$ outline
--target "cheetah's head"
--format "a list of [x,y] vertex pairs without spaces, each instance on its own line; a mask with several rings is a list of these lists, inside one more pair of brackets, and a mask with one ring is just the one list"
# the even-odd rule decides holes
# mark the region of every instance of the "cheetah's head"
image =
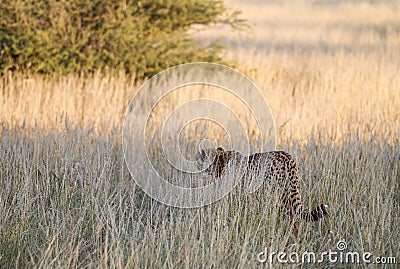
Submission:
[[198,168],[204,172],[208,173],[208,174],[216,177],[220,177],[231,159],[240,155],[235,151],[225,151],[221,146],[216,149],[201,149],[197,157],[197,164]]

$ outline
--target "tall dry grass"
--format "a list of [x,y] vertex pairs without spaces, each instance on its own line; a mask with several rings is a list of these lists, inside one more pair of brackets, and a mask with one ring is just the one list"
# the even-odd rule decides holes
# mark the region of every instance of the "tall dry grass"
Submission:
[[[341,145],[321,141],[318,135],[310,137],[305,144],[295,139],[284,141],[285,149],[297,158],[301,173],[300,189],[305,208],[312,208],[321,202],[329,204],[329,215],[323,221],[312,223],[301,222],[298,241],[293,238],[286,218],[279,214],[279,196],[268,195],[263,187],[253,194],[247,194],[243,189],[237,188],[222,200],[211,205],[196,209],[180,209],[166,206],[147,197],[130,178],[123,157],[121,145],[118,141],[119,129],[106,135],[96,134],[76,127],[64,126],[69,132],[61,133],[57,130],[30,129],[26,127],[10,128],[3,123],[1,133],[0,158],[0,267],[33,268],[71,267],[76,268],[162,268],[221,268],[230,267],[249,268],[263,266],[276,268],[288,266],[277,262],[261,264],[257,259],[259,252],[296,252],[300,255],[305,252],[315,252],[318,257],[325,251],[337,251],[337,242],[344,240],[347,244],[347,251],[360,253],[369,252],[373,254],[371,261],[377,257],[394,257],[398,263],[400,252],[398,246],[400,235],[398,223],[400,216],[399,200],[400,150],[398,141],[393,145],[381,139],[371,139],[365,142],[345,138]],[[357,267],[352,263],[329,263],[327,256],[323,263],[293,263],[293,267],[327,267],[332,266]]]
[[[293,136],[306,139],[312,131],[323,130],[330,139],[338,140],[352,133],[352,129],[357,129],[367,136],[375,132],[396,135],[400,129],[399,123],[400,91],[400,62],[398,52],[400,48],[400,22],[397,15],[400,6],[394,3],[378,4],[357,3],[332,5],[314,4],[257,4],[234,2],[231,4],[242,10],[254,30],[239,33],[216,29],[194,34],[200,42],[207,42],[208,37],[220,36],[223,41],[231,45],[225,56],[236,62],[237,69],[249,76],[261,90],[272,110],[280,134],[284,137]],[[51,127],[57,115],[65,113],[71,121],[82,125],[98,127],[106,125],[114,127],[121,125],[128,102],[142,81],[134,81],[131,77],[103,75],[98,73],[90,77],[71,75],[56,79],[18,74],[5,76],[1,78],[0,113],[2,122],[17,124],[24,120],[29,124],[36,122],[41,126]],[[186,98],[179,95],[178,101]]]
[[[400,150],[399,141],[400,73],[398,5],[388,4],[289,5],[269,4],[237,4],[254,25],[254,32],[238,36],[234,33],[223,38],[235,46],[225,56],[237,61],[237,68],[249,76],[261,90],[272,110],[277,126],[279,147],[295,156],[301,172],[300,190],[306,209],[321,203],[328,203],[331,214],[324,220],[315,224],[301,223],[299,241],[291,238],[286,220],[278,213],[276,196],[268,199],[262,189],[250,196],[238,188],[219,202],[200,209],[185,210],[168,207],[149,199],[131,180],[123,159],[120,130],[128,102],[141,83],[123,75],[118,77],[98,74],[88,77],[73,74],[59,78],[48,78],[23,74],[8,75],[0,79],[0,115],[0,267],[79,267],[124,268],[184,267],[189,268],[260,267],[256,255],[262,251],[313,252],[335,251],[338,240],[345,240],[349,251],[372,252],[374,257],[381,256],[400,258],[399,240],[400,200]],[[171,96],[167,106],[199,95],[189,91],[183,95]],[[318,265],[295,263],[294,267],[328,267],[333,265],[326,262]],[[221,30],[197,35],[204,43],[208,34],[220,34]],[[265,266],[276,268],[285,266],[276,262]],[[344,267],[360,266],[353,264],[333,264]],[[217,97],[229,99],[219,92]]]
[[1,121],[14,125],[18,125],[23,122],[29,126],[35,125],[49,129],[56,126],[58,118],[68,117],[71,122],[82,126],[100,128],[111,128],[120,124],[130,99],[132,98],[138,86],[133,77],[126,77],[123,73],[119,76],[106,75],[98,73],[90,77],[72,74],[67,76],[53,78],[36,75],[16,74],[9,74],[1,78],[1,85],[2,93],[0,98],[1,106]]
[[240,67],[256,84],[262,91],[271,108],[281,135],[306,138],[314,130],[323,131],[330,139],[339,140],[344,136],[354,134],[353,130],[358,129],[367,136],[375,132],[385,132],[397,137],[399,131],[400,83],[400,60],[398,52],[400,48],[400,22],[398,18],[399,4],[395,2],[323,4],[304,2],[283,4],[277,3],[262,4],[256,1],[231,1],[231,5],[242,10],[253,30],[244,33],[228,31],[224,28],[218,28],[195,34],[201,42],[206,42],[211,37],[218,37],[232,48],[226,53],[229,58],[235,59]]
[[[344,54],[306,57],[306,55],[297,56],[280,62],[276,55],[267,53],[261,56],[266,61],[265,68],[245,71],[262,92],[272,111],[279,135],[283,137],[292,136],[306,139],[311,132],[322,131],[332,140],[339,141],[346,135],[351,135],[355,129],[360,131],[360,136],[368,136],[372,133],[385,134],[395,137],[400,129],[400,116],[399,112],[400,102],[400,63],[384,57],[379,59],[378,55],[362,56]],[[85,126],[93,126],[97,128],[122,126],[126,107],[138,87],[136,83],[127,82],[124,78],[96,75],[90,78],[82,78],[72,75],[58,79],[51,79],[40,77],[23,78],[26,76],[19,74],[2,78],[0,85],[2,89],[0,113],[1,121],[17,125],[23,121],[30,125],[36,124],[43,127],[52,127],[61,115],[67,116],[72,122]],[[177,97],[176,104],[197,97],[193,94],[187,93],[187,97],[181,96]]]

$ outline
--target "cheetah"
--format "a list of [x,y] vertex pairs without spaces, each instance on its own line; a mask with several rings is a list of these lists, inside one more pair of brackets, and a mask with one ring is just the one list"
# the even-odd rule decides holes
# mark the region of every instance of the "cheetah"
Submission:
[[219,146],[217,149],[201,149],[198,158],[198,168],[218,179],[221,177],[232,163],[237,163],[247,159],[246,170],[242,175],[247,178],[255,175],[269,184],[276,183],[279,188],[282,192],[282,206],[290,216],[293,223],[296,235],[298,234],[298,219],[313,222],[317,221],[324,217],[328,212],[328,206],[323,204],[310,211],[303,208],[299,192],[299,183],[298,168],[295,160],[291,155],[283,151],[273,151],[261,153],[256,153],[246,158],[237,151],[226,151]]

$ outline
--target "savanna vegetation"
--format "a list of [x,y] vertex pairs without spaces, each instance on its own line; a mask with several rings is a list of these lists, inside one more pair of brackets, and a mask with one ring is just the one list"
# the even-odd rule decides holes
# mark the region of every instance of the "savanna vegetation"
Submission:
[[[79,32],[75,22],[93,28],[94,20],[108,16],[95,32],[98,38],[93,44],[118,55],[118,49],[128,50],[128,43],[101,43],[108,38],[122,36],[136,41],[140,32],[125,19],[119,21],[112,16],[130,18],[134,5],[144,14],[153,14],[146,8],[149,1],[126,2],[126,15],[123,4],[105,1],[93,2],[92,12],[69,12],[76,2],[43,2],[42,5],[58,5],[53,14],[46,6],[36,10],[32,21],[22,19],[33,9],[19,1],[1,1],[1,17],[12,14],[22,20],[6,27],[2,19],[1,33],[0,132],[0,267],[147,268],[163,267],[174,268],[216,268],[283,267],[287,265],[277,262],[261,264],[257,259],[260,252],[312,252],[337,251],[337,242],[346,241],[348,251],[361,253],[372,252],[372,262],[377,257],[393,257],[391,267],[400,262],[400,141],[400,54],[400,22],[398,18],[399,5],[391,2],[318,4],[304,3],[291,4],[240,2],[171,1],[169,8],[153,12],[173,12],[187,4],[186,14],[197,14],[198,9],[226,12],[226,6],[241,10],[252,28],[238,33],[218,23],[235,23],[238,17],[211,17],[212,28],[198,33],[198,25],[189,24],[176,30],[177,36],[157,27],[155,31],[179,46],[179,51],[171,50],[169,41],[159,43],[162,49],[144,50],[143,55],[129,54],[114,58],[103,54],[102,49],[88,46],[89,36]],[[329,204],[329,216],[317,223],[301,223],[298,240],[293,237],[285,219],[279,212],[277,197],[267,195],[262,188],[252,195],[236,189],[219,202],[197,209],[182,209],[169,207],[151,199],[138,188],[125,165],[121,142],[121,128],[129,101],[148,76],[168,66],[187,61],[217,59],[236,64],[236,68],[248,76],[260,90],[268,103],[274,116],[277,130],[277,148],[291,152],[300,167],[300,190],[306,209],[321,203]],[[188,91],[167,100],[175,107],[191,98],[198,98],[193,91]],[[326,260],[319,264],[295,262],[291,265],[298,268],[328,267],[333,265]],[[19,45],[12,48],[13,37],[20,44],[41,48],[18,54]],[[217,38],[230,49],[220,51],[206,47]],[[218,131],[201,130],[218,143]],[[93,56],[88,58],[72,55],[81,49]],[[159,19],[160,27],[171,27],[171,21]],[[229,103],[228,99],[216,91],[214,98]],[[126,28],[113,32],[110,27],[120,23]],[[52,50],[43,43],[46,37],[55,44]],[[337,262],[335,266],[356,267],[361,265]],[[68,47],[64,54],[54,57],[63,46]],[[139,41],[152,43],[156,36],[149,33],[149,40]],[[144,26],[149,17],[137,16]],[[150,65],[139,59],[155,59]],[[63,44],[57,36],[68,37]],[[16,35],[14,30],[31,36]],[[89,72],[79,72],[84,65]],[[170,1],[155,1],[161,5]],[[81,34],[83,39],[73,39]]]
[[167,68],[184,62],[201,61],[223,61],[219,52],[221,47],[215,42],[200,47],[187,33],[196,26],[199,30],[213,24],[229,25],[233,27],[244,27],[243,20],[238,17],[239,12],[227,8],[222,0],[203,1],[194,0],[176,1],[153,0],[127,1],[78,0],[68,1],[4,1],[0,2],[0,35],[1,39],[0,56],[0,72],[4,73],[9,70],[45,74],[88,73],[106,69],[110,71],[121,71],[134,74],[139,78],[151,76]]

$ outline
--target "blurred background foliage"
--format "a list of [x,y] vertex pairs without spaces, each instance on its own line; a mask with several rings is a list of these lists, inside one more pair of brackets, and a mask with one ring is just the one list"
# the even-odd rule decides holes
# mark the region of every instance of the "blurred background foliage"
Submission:
[[89,73],[100,69],[117,70],[135,74],[136,78],[149,77],[168,67],[187,62],[198,61],[222,62],[218,54],[223,47],[216,40],[203,46],[198,45],[189,34],[194,29],[203,29],[213,24],[225,24],[235,28],[244,26],[244,21],[238,17],[239,11],[229,10],[221,0],[206,1],[202,0],[138,0],[134,1],[98,0],[39,0],[1,0],[0,5],[0,74],[10,70],[46,74],[62,74],[74,72]]

